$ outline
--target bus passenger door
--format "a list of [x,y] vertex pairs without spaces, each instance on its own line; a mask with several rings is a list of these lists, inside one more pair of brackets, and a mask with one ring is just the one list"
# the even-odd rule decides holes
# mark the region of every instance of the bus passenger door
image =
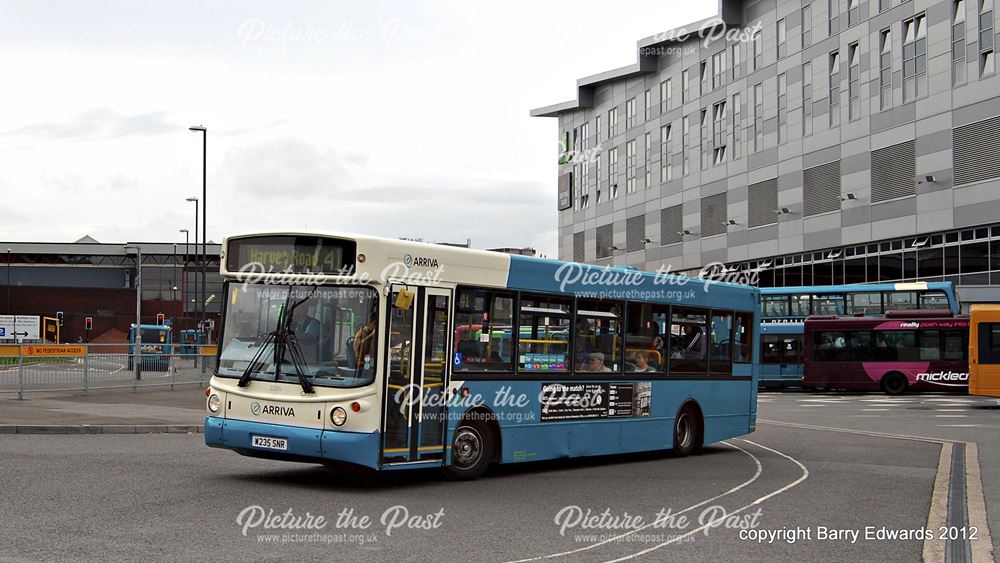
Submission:
[[445,421],[444,396],[450,372],[449,345],[451,290],[445,289],[398,285],[392,285],[389,294],[389,315],[388,360],[384,391],[382,464],[407,463],[444,459],[444,437]]

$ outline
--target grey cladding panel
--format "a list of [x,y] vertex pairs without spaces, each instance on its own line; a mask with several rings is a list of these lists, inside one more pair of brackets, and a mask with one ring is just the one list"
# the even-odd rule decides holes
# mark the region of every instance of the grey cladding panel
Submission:
[[804,204],[803,211],[805,216],[817,215],[822,213],[839,210],[841,202],[841,186],[840,159],[832,162],[803,170],[803,194]]
[[725,193],[715,195],[701,198],[701,236],[704,237],[725,233],[726,229],[725,223],[727,219],[726,214],[727,210],[726,195]]
[[911,140],[898,144],[872,151],[871,156],[871,178],[872,202],[879,202],[906,196],[915,195],[915,142]]
[[1000,116],[958,127],[953,130],[953,151],[954,185],[961,185],[993,178],[1000,177]]
[[661,210],[661,231],[660,244],[664,245],[682,242],[683,217],[682,205],[676,205],[674,206],[665,208]]
[[749,199],[748,206],[748,227],[755,227],[777,223],[777,179],[774,178],[748,186],[748,195]]

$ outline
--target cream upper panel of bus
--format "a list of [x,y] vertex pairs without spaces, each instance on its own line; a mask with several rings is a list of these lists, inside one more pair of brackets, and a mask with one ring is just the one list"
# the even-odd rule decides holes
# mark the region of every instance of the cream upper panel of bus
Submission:
[[262,281],[266,279],[273,283],[302,285],[316,283],[372,283],[383,285],[390,281],[404,281],[410,284],[428,285],[445,284],[469,284],[499,287],[506,287],[511,257],[502,253],[345,233],[326,232],[275,231],[237,234],[226,237],[223,244],[222,273],[227,278],[246,279],[246,275],[227,270],[226,254],[230,240],[251,237],[321,237],[356,242],[356,251],[353,260],[355,269],[353,276],[275,273],[271,274],[252,273],[249,277]]

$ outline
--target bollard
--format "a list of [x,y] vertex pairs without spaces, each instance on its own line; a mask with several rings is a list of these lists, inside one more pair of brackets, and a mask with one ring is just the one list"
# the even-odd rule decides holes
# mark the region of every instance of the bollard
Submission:
[[18,365],[18,399],[23,401],[24,385],[24,364],[23,345],[19,346]]

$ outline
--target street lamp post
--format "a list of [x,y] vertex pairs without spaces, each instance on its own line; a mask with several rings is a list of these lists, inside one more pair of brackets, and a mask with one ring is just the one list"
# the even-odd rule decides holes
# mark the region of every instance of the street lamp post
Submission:
[[[195,203],[195,229],[194,233],[195,245],[195,254],[197,257],[198,234],[199,198],[195,197],[188,197],[186,201]],[[195,289],[194,293],[195,299],[193,300],[196,305],[199,300],[197,278],[196,276],[195,283]],[[198,261],[196,258],[195,262],[197,265]]]
[[141,291],[142,269],[142,262],[141,247],[137,245],[128,245],[124,245],[126,253],[131,248],[136,250],[136,275],[135,279],[136,291],[136,321],[132,345],[134,370],[135,379],[140,381],[141,377],[140,363],[141,361],[141,344],[142,340],[141,325]]
[[188,267],[189,245],[189,229],[181,229],[178,231],[185,234],[185,259],[183,271],[185,278],[180,285],[182,296],[182,302],[183,304],[181,312],[182,316],[184,316],[186,311],[186,295],[187,277]]
[[11,286],[11,255],[12,249],[8,248],[7,251],[7,302],[5,310],[7,314],[11,314],[10,296]]
[[[203,170],[202,215],[202,248],[201,271],[201,287],[200,304],[202,311],[202,332],[205,333],[207,314],[205,301],[207,294],[206,284],[207,268],[207,129],[204,125],[189,126],[189,130],[196,132],[201,132],[203,137]],[[194,242],[197,244],[197,234]],[[205,340],[207,343],[207,335]]]

